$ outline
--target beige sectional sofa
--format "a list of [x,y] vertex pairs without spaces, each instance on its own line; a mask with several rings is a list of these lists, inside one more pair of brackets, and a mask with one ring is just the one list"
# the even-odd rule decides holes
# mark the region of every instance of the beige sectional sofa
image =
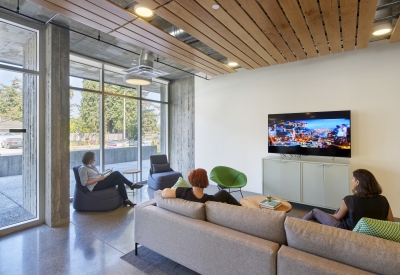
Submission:
[[353,232],[326,226],[286,216],[284,212],[248,208],[215,202],[199,203],[191,202],[180,199],[162,199],[160,191],[157,191],[153,200],[135,206],[134,236],[135,242],[201,274],[390,274],[400,274],[400,243],[390,241]]

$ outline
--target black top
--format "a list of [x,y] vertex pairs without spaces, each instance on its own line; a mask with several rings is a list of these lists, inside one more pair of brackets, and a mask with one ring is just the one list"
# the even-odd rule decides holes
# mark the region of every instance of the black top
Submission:
[[361,218],[369,218],[381,220],[387,220],[389,209],[389,204],[385,196],[379,195],[372,197],[360,197],[356,195],[349,195],[343,199],[348,209],[348,212],[344,218],[343,222],[341,223],[340,227],[345,229],[352,230]]
[[204,196],[203,197],[199,199],[193,194],[193,189],[191,188],[187,188],[179,187],[177,188],[176,189],[176,197],[191,201],[204,203],[208,201],[217,201],[215,197],[212,195],[204,194]]

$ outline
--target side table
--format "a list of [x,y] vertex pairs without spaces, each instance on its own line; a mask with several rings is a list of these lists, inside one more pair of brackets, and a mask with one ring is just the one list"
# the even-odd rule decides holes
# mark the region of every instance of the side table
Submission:
[[138,172],[139,174],[141,171],[137,169],[127,169],[129,170],[125,170],[124,169],[123,174],[133,174],[132,179],[133,179],[133,183],[136,183],[137,181]]

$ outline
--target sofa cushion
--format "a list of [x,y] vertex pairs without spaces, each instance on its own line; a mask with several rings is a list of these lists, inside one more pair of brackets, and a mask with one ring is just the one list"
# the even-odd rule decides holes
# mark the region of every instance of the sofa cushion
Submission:
[[201,220],[205,220],[205,205],[202,203],[189,201],[178,198],[163,198],[161,194],[163,191],[159,190],[154,193],[157,206],[164,209],[192,218]]
[[170,164],[168,163],[164,163],[166,164],[152,164],[153,173],[158,173],[171,171]]
[[172,171],[168,171],[170,172],[165,172],[155,173],[151,174],[151,178],[152,177],[154,181],[159,182],[171,181],[175,181],[181,176],[182,176],[180,172]]
[[315,223],[295,218],[287,217],[285,223],[285,229],[288,246],[306,252],[325,258],[342,263],[371,272],[381,274],[398,274],[400,267],[400,243],[398,243],[346,230]]
[[179,177],[178,181],[170,188],[176,188],[180,187],[187,188],[192,187],[181,177]]
[[397,242],[400,242],[400,222],[395,222],[385,221],[368,218],[361,218],[353,230],[354,232],[358,232],[364,234],[381,238]]
[[281,244],[286,244],[286,238],[284,230],[284,224],[286,213],[281,211],[274,211],[263,209],[250,208],[226,204],[218,202],[208,201],[205,205],[206,217],[209,222],[233,229],[245,233],[268,240]]

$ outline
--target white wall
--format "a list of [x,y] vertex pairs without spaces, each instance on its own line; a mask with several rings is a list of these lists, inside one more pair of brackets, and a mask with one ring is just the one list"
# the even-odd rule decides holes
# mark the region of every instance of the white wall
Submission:
[[216,165],[230,166],[245,173],[248,178],[248,183],[244,190],[262,193],[262,175],[261,158],[268,155],[267,140],[267,118],[269,113],[303,112],[345,110],[352,110],[352,155],[350,162],[352,170],[364,168],[369,170],[375,175],[391,205],[395,217],[400,217],[400,83],[400,43],[389,44],[385,40],[369,44],[369,48],[365,49],[248,71],[244,70],[236,73],[215,78],[209,81],[198,78],[195,81],[195,165],[209,171]]

